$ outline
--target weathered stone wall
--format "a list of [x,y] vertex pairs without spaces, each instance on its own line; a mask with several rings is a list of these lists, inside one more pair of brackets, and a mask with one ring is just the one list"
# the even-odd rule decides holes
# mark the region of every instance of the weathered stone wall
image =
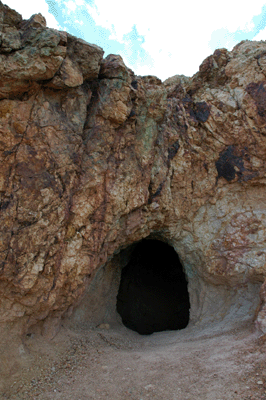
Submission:
[[[111,260],[114,255],[133,243],[152,234],[157,235],[176,248],[188,278],[191,296],[200,296],[200,286],[227,287],[242,293],[251,285],[260,286],[260,304],[256,314],[256,325],[266,333],[266,234],[266,110],[266,42],[243,41],[230,52],[222,48],[203,61],[198,73],[191,78],[176,76],[162,82],[154,76],[138,77],[125,66],[120,56],[110,55],[103,60],[103,50],[63,32],[46,28],[44,18],[37,14],[27,21],[0,2],[0,163],[0,216],[1,222],[0,259],[0,321],[5,324],[18,322],[23,329],[44,320],[44,328],[70,314],[73,306],[78,303],[97,270]],[[198,318],[204,301],[198,298],[191,317]]]

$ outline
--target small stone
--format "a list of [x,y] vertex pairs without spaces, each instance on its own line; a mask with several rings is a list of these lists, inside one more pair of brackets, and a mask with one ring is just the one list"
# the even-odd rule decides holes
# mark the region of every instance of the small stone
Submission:
[[144,390],[149,390],[154,388],[154,385],[150,384],[144,387],[146,389]]
[[101,329],[106,329],[106,330],[110,329],[110,325],[107,323],[103,323],[99,325],[98,328]]
[[261,380],[256,383],[259,385],[263,385],[263,380],[262,382]]

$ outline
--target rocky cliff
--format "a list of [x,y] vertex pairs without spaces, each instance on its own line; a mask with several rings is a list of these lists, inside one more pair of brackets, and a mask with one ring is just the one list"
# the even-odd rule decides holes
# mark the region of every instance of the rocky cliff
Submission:
[[[110,266],[114,269],[121,250],[148,236],[161,239],[174,247],[180,258],[187,277],[191,301],[191,322],[199,320],[204,312],[205,299],[221,289],[233,299],[235,294],[241,292],[241,302],[254,299],[253,313],[257,327],[266,333],[266,160],[266,42],[240,42],[231,52],[224,49],[217,50],[200,65],[199,72],[191,78],[175,76],[163,82],[153,76],[138,77],[125,66],[120,56],[110,55],[104,58],[102,49],[66,33],[47,28],[43,16],[35,15],[28,21],[0,2],[0,163],[0,218],[1,222],[0,299],[0,320],[5,327],[15,323],[24,331],[38,323],[46,329],[69,315],[100,268]],[[220,304],[226,304],[228,296],[224,293]]]

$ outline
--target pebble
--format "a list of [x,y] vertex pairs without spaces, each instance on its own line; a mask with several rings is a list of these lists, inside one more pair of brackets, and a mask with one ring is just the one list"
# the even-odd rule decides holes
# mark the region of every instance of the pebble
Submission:
[[101,329],[106,329],[106,330],[110,329],[110,325],[107,323],[103,323],[99,325],[98,328]]
[[261,380],[257,382],[257,384],[262,385],[263,385],[263,380],[262,382]]
[[154,388],[154,385],[150,384],[144,387],[147,391],[148,390]]

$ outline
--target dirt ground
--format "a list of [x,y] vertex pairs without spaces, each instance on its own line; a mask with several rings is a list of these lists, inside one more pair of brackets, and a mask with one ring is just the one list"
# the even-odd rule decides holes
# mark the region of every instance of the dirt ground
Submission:
[[250,324],[226,331],[219,326],[202,328],[190,327],[180,331],[171,331],[142,336],[122,326],[75,330],[64,327],[54,339],[49,341],[38,335],[26,336],[21,344],[14,343],[13,349],[17,356],[11,357],[2,353],[1,358],[0,398],[14,400],[30,399],[43,400],[110,400],[142,400],[146,399],[161,400],[181,400],[185,399],[218,400],[238,399],[245,400],[266,399],[266,337],[259,337]]

